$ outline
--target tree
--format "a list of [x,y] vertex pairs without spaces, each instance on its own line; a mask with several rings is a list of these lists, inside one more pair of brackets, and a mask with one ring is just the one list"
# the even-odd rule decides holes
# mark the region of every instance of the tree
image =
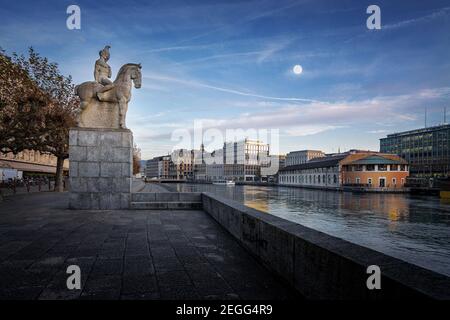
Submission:
[[23,150],[31,147],[35,142],[36,128],[33,124],[39,124],[43,122],[45,116],[40,112],[49,102],[48,97],[41,91],[24,70],[14,63],[5,55],[3,51],[0,51],[0,151],[6,153],[11,152],[15,154]]
[[133,150],[133,175],[138,174],[140,171],[141,149],[134,145]]
[[[16,153],[26,149],[31,149],[52,154],[57,157],[55,191],[63,191],[63,161],[68,158],[68,135],[69,128],[76,125],[76,115],[79,108],[79,101],[76,95],[71,77],[61,76],[57,63],[51,63],[30,48],[28,52],[28,57],[21,55],[13,54],[12,58],[6,57],[3,53],[1,62],[7,67],[7,72],[0,72],[0,104],[6,112],[0,119],[0,139],[4,134],[8,142],[1,148]],[[11,121],[14,125],[7,123]],[[12,128],[10,132],[5,132]]]

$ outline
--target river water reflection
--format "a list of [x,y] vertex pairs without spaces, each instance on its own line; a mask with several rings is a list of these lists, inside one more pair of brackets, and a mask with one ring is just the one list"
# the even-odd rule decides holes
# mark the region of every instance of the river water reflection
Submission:
[[358,194],[284,187],[236,186],[223,186],[196,184],[177,184],[178,191],[208,191],[240,202],[248,206],[312,228],[343,239],[374,249],[412,263],[450,276],[450,203],[446,203],[435,197],[418,197],[401,194]]

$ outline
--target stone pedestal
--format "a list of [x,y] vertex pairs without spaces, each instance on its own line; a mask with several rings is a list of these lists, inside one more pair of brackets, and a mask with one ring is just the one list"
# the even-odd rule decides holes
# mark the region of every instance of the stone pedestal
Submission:
[[76,128],[71,128],[69,138],[69,165],[70,209],[89,209],[93,210],[116,209],[126,209],[130,208],[132,176],[132,155],[133,141],[132,132],[127,129]]

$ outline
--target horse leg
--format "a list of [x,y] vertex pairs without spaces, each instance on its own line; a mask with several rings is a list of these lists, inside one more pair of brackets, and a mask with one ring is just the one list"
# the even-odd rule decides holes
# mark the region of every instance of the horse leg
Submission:
[[81,101],[80,104],[80,108],[77,113],[76,116],[76,120],[79,126],[80,124],[81,126],[82,119],[82,115],[87,106],[88,106],[89,102],[90,101]]
[[125,129],[127,129],[125,121],[126,119],[126,115],[128,106],[127,103],[126,99],[120,99],[119,102],[119,127]]

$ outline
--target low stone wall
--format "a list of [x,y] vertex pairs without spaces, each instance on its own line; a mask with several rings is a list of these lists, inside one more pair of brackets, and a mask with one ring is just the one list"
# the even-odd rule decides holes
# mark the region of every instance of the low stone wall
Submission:
[[[311,299],[396,299],[419,298],[450,299],[450,278],[375,251],[323,233],[269,214],[247,207],[237,202],[209,193],[202,193],[203,209],[236,238],[248,250],[259,260],[270,269],[294,287],[304,296]],[[366,268],[371,265],[376,265],[380,267],[381,273],[381,289],[368,290],[366,283],[368,276]]]

